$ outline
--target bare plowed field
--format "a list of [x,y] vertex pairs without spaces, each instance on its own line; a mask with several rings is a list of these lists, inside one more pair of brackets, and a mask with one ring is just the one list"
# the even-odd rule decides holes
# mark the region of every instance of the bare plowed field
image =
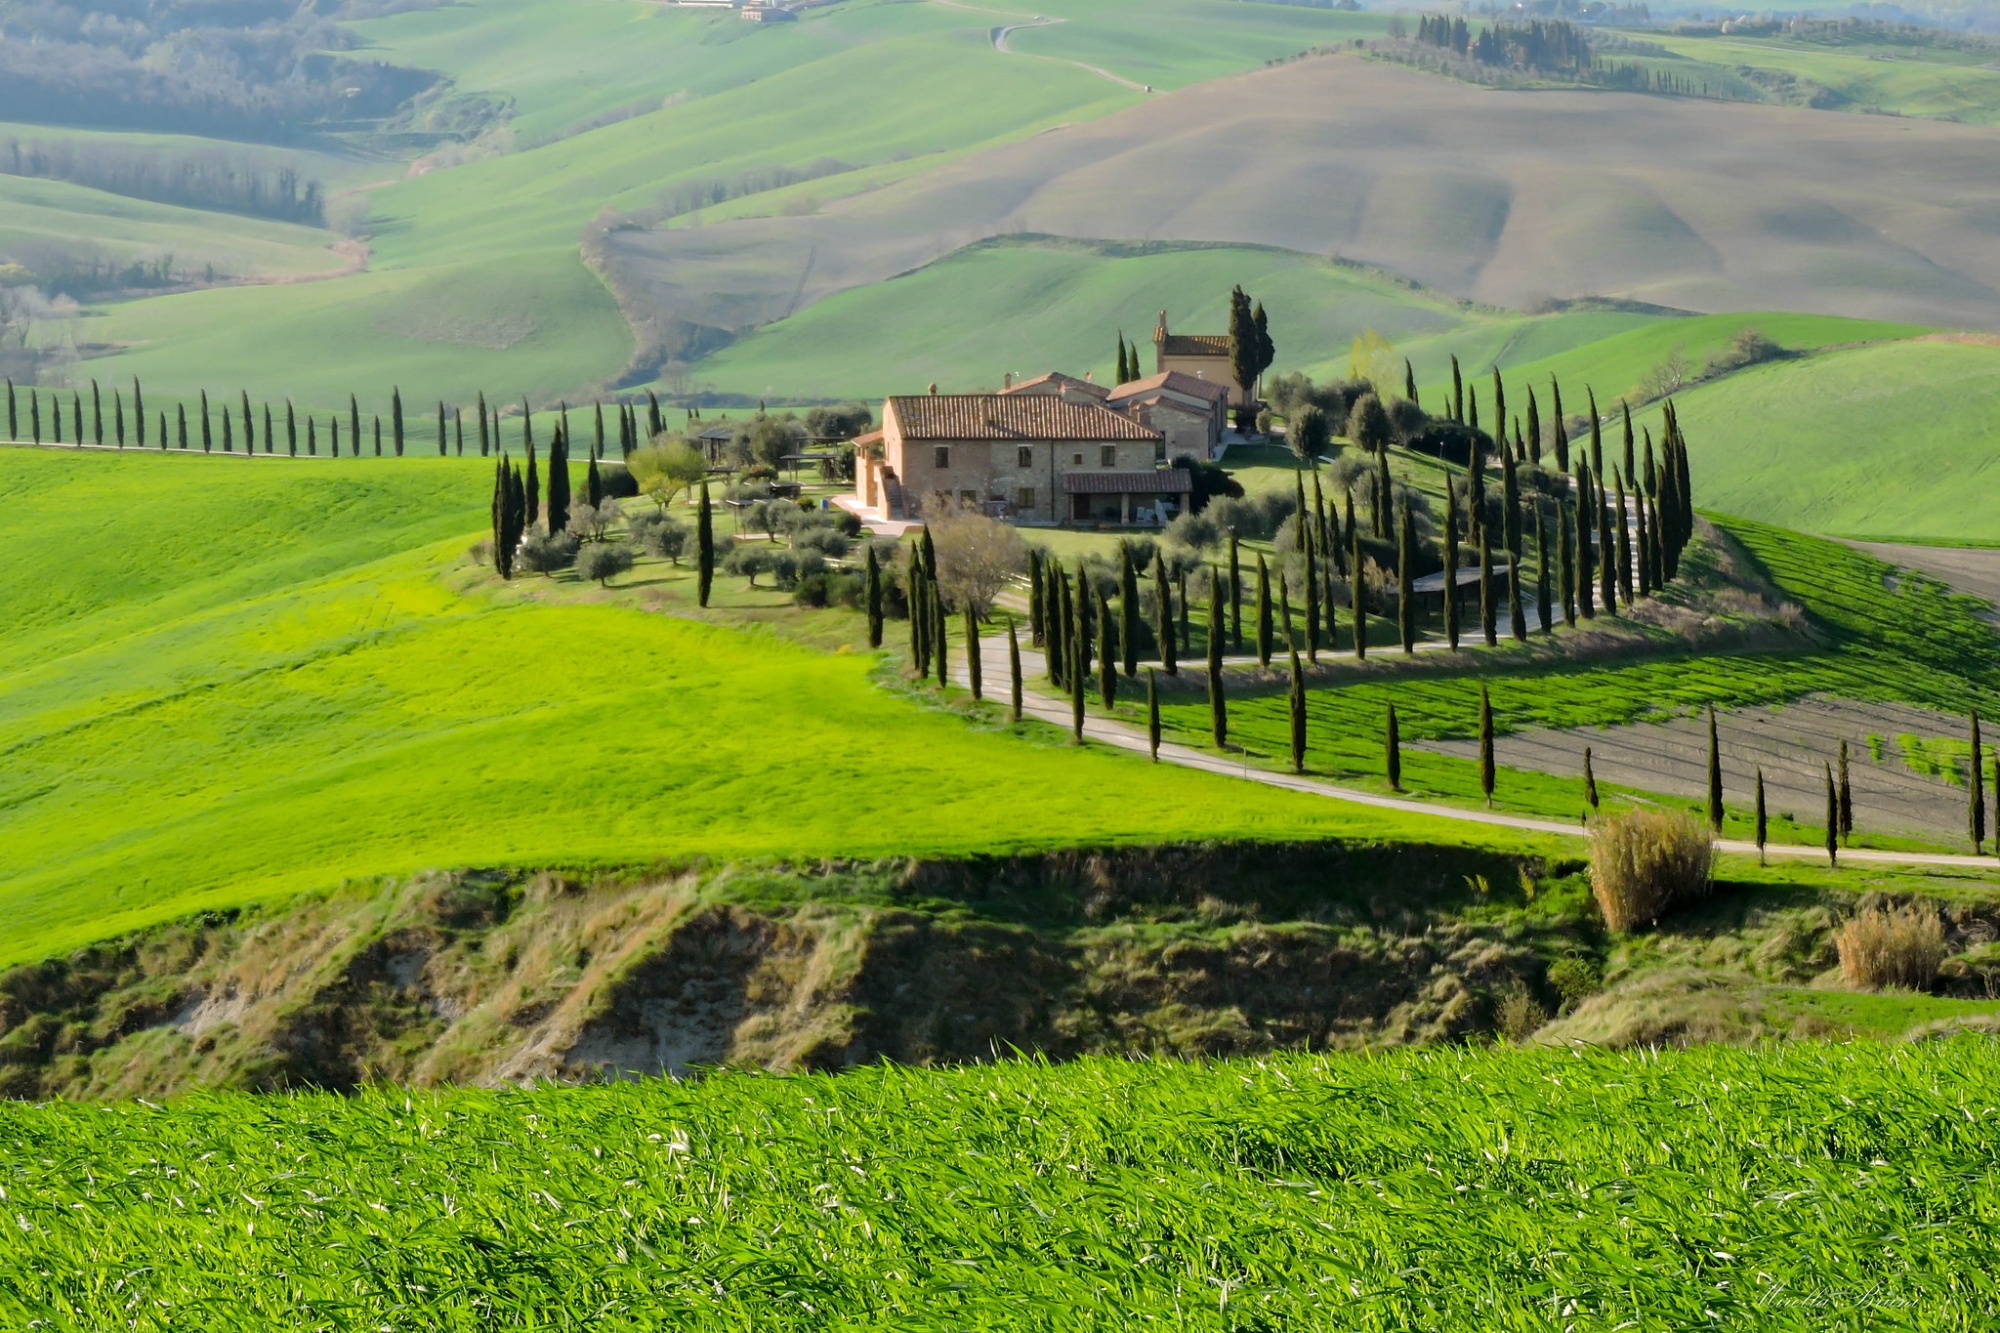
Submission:
[[[1756,769],[1763,768],[1771,818],[1790,815],[1807,824],[1824,823],[1826,765],[1836,763],[1840,740],[1848,740],[1856,830],[1955,839],[1964,835],[1967,817],[1962,757],[1970,740],[1967,720],[1901,704],[1814,698],[1774,708],[1718,713],[1717,730],[1726,801],[1735,808],[1753,805]],[[1581,774],[1585,746],[1591,747],[1594,773],[1600,782],[1689,799],[1705,799],[1707,791],[1707,721],[1704,715],[1606,728],[1529,731],[1498,737],[1495,760],[1505,766],[1568,776]],[[1476,759],[1477,741],[1424,742],[1415,748]]]
[[1978,126],[1607,92],[1488,90],[1348,55],[1314,58],[1153,98],[1125,112],[989,150],[804,216],[750,219],[694,228],[613,232],[609,258],[621,287],[691,324],[742,329],[853,286],[882,281],[991,235],[1024,231],[1085,238],[1243,241],[1339,255],[1383,266],[1468,298],[1519,306],[1543,297],[1622,296],[1699,310],[1775,308],[2000,328],[2000,248],[1990,243],[2000,212],[2000,132]]
[[[2000,609],[2000,549],[1855,542],[1854,546],[1879,559],[1918,570],[1949,585],[1956,591],[1979,598]],[[1988,620],[2000,619],[2000,612],[1988,612]]]

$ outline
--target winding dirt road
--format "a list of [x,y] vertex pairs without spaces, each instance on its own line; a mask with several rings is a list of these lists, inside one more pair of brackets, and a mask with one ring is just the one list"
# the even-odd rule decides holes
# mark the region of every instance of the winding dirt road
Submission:
[[[1158,753],[1161,762],[1364,806],[1517,831],[1582,838],[1586,830],[1579,825],[1483,810],[1470,810],[1384,795],[1296,775],[1255,768],[1243,762],[1163,740]],[[1844,849],[1841,861],[1862,864],[1935,866],[1992,870],[2000,867],[1993,858],[1934,853]],[[1084,739],[1143,754],[1148,751],[1148,737],[1141,731],[1095,714],[1086,714]],[[981,640],[982,677],[989,697],[1005,698],[1010,672],[1004,637],[990,636]],[[1023,713],[1067,730],[1073,724],[1069,703],[1023,688]],[[1769,844],[1766,856],[1815,860],[1824,857],[1823,849],[1793,844]],[[1024,647],[1021,654],[1024,682],[1045,674],[1046,664],[1041,653]],[[1754,856],[1758,850],[1752,842],[1718,839],[1716,846],[1721,852]],[[969,676],[961,644],[949,672],[956,683],[969,687]]]

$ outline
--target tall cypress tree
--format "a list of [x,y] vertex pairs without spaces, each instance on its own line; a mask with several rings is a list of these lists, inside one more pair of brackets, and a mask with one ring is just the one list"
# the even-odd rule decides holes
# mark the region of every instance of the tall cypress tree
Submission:
[[269,404],[265,403],[263,407],[263,436],[265,447],[265,452],[268,456],[274,452],[274,445],[275,435],[271,410]]
[[1538,498],[1533,506],[1535,519],[1537,556],[1536,579],[1536,602],[1538,623],[1542,633],[1547,635],[1553,632],[1552,589],[1548,527],[1545,512]]
[[507,468],[503,459],[495,468],[490,506],[490,516],[492,551],[495,569],[504,580],[509,577],[508,551],[505,540],[505,519],[507,504]]
[[[142,386],[140,380],[135,376],[133,381],[134,397],[134,411],[137,447],[144,449],[146,442],[145,434],[146,424]],[[160,434],[160,446],[163,450],[167,444],[163,428]],[[11,399],[10,394],[10,434],[12,434]]]
[[104,444],[104,426],[99,385],[97,379],[91,378],[92,394],[93,442],[100,446]]
[[1482,792],[1487,805],[1492,806],[1495,787],[1494,729],[1487,685],[1482,682],[1480,686],[1480,705],[1478,721],[1479,756],[1479,773]]
[[1647,519],[1647,506],[1643,494],[1636,494],[1634,500],[1635,536],[1637,557],[1636,566],[1637,593],[1639,597],[1649,596],[1653,590],[1652,576],[1653,558]]
[[1559,383],[1552,374],[1551,381],[1553,424],[1553,445],[1557,472],[1566,474],[1570,471],[1569,446],[1566,424],[1564,420]]
[[1623,475],[1629,478],[1635,476],[1635,464],[1634,435],[1629,404],[1621,401],[1622,421],[1622,443]]
[[708,485],[705,479],[701,484],[697,519],[698,583],[698,606],[706,608],[709,602],[715,563],[715,556],[711,502]]
[[1400,504],[1399,526],[1398,571],[1399,630],[1404,653],[1413,655],[1416,636],[1416,611],[1413,584],[1416,565],[1416,544],[1412,517],[1407,493]]
[[477,393],[476,410],[479,419],[478,428],[478,438],[480,457],[487,457],[489,452],[488,411],[483,391]]
[[1838,793],[1838,806],[1840,834],[1844,844],[1849,842],[1853,829],[1853,805],[1850,779],[1848,743],[1844,737],[1839,746]]
[[1209,577],[1209,610],[1207,644],[1207,690],[1211,713],[1212,740],[1217,749],[1225,749],[1227,741],[1227,713],[1223,690],[1222,620],[1219,580],[1212,568]]
[[866,548],[866,597],[865,601],[868,630],[868,644],[871,649],[879,649],[882,645],[884,621],[881,576],[879,560],[872,540]]
[[1319,563],[1316,550],[1317,542],[1310,514],[1301,508],[1299,515],[1299,528],[1304,537],[1306,641],[1309,659],[1316,664],[1320,640]]
[[1525,642],[1527,638],[1527,627],[1521,585],[1519,557],[1510,551],[1507,555],[1508,592],[1511,636],[1518,642]]
[[1148,736],[1150,757],[1152,762],[1157,763],[1161,738],[1161,723],[1156,672],[1149,668],[1147,682]]
[[1173,594],[1163,557],[1156,547],[1153,577],[1155,600],[1155,625],[1162,666],[1169,676],[1178,675]]
[[1256,652],[1261,667],[1269,668],[1273,648],[1273,614],[1267,563],[1261,552],[1257,559],[1255,638]]
[[19,439],[17,407],[16,386],[9,376],[6,381],[7,386],[8,440],[14,441]]
[[648,389],[648,439],[658,435],[663,431],[664,426],[660,404],[656,394]]
[[1559,591],[1564,624],[1573,629],[1577,623],[1576,534],[1571,509],[1567,502],[1559,500],[1557,510],[1559,530]]
[[1607,614],[1616,614],[1618,604],[1617,591],[1618,570],[1614,567],[1618,563],[1615,544],[1612,539],[1610,514],[1601,487],[1596,489],[1594,498],[1596,502],[1597,540],[1599,584],[1598,591]]
[[565,531],[570,515],[572,494],[569,464],[568,441],[562,429],[558,425],[549,445],[546,513],[550,533]]
[[1457,511],[1457,499],[1451,479],[1447,474],[1446,519],[1446,548],[1443,595],[1445,629],[1449,646],[1454,653],[1460,647],[1460,626],[1459,622],[1460,602],[1457,574],[1460,555],[1460,538]]
[[1502,516],[1503,544],[1509,555],[1518,556],[1524,552],[1519,518],[1520,500],[1518,473],[1512,451],[1502,450]]
[[379,414],[372,416],[374,457],[383,457],[381,419]]
[[1080,566],[1074,602],[1074,619],[1069,637],[1071,656],[1065,668],[1069,686],[1072,715],[1073,744],[1080,745],[1084,742],[1086,684],[1090,673],[1088,612],[1093,595],[1087,572]]
[[1975,855],[1980,854],[1986,831],[1985,827],[1984,776],[1982,757],[1982,741],[1977,710],[1971,714],[1971,743],[1968,788],[1968,829]]
[[222,413],[222,436],[223,452],[228,453],[233,452],[232,443],[232,422],[226,407]]
[[362,435],[361,420],[358,408],[358,398],[350,392],[349,435],[353,456],[360,457]]
[[1008,624],[1010,682],[1010,718],[1015,723],[1021,722],[1023,711],[1023,684],[1020,651],[1016,623],[1010,616]]
[[1493,407],[1493,418],[1495,425],[1494,435],[1501,444],[1503,456],[1507,452],[1505,448],[1505,437],[1508,418],[1505,404],[1504,389],[1500,369],[1496,366],[1492,372],[1494,406]]
[[1542,430],[1537,401],[1533,388],[1529,387],[1528,392],[1527,425],[1527,459],[1539,467],[1542,460]]
[[440,457],[448,456],[447,413],[444,402],[440,399],[437,404],[437,452]]
[[1719,833],[1722,827],[1723,815],[1723,790],[1716,716],[1712,704],[1708,709],[1708,819],[1712,830]]
[[1825,849],[1828,855],[1830,866],[1837,866],[1837,855],[1839,844],[1839,811],[1835,783],[1830,766],[1825,766],[1826,796],[1825,821]]
[[296,458],[298,451],[298,440],[295,409],[293,403],[288,399],[286,405],[286,433],[288,444],[288,455]]
[[1139,632],[1141,617],[1137,577],[1129,543],[1120,540],[1121,564],[1120,600],[1121,604],[1120,643],[1122,654],[1122,671],[1129,678],[1136,678]]
[[73,391],[72,400],[72,414],[73,434],[76,445],[80,448],[85,442],[83,416],[81,406],[80,393]]
[[251,403],[246,390],[241,390],[240,403],[246,454],[255,452],[255,438],[253,417]]
[[[338,415],[330,417],[330,457],[339,457],[340,425]],[[358,453],[358,438],[355,438],[355,452]]]
[[1454,421],[1463,422],[1465,418],[1465,391],[1459,362],[1455,354],[1451,357],[1452,387],[1451,416]]
[[1042,566],[1041,548],[1030,547],[1028,553],[1028,566],[1030,642],[1038,646],[1044,642],[1045,576]]
[[1278,606],[1279,619],[1282,626],[1285,645],[1289,648],[1295,644],[1296,638],[1293,627],[1293,615],[1289,597],[1289,586],[1286,574],[1281,570],[1278,577],[1278,587],[1279,591]]
[[208,399],[205,389],[200,394],[201,435],[203,452],[212,452],[211,424]]
[[1493,584],[1492,553],[1490,543],[1490,526],[1482,523],[1478,530],[1479,580],[1480,610],[1482,635],[1488,648],[1497,646],[1497,601]]
[[968,601],[963,613],[966,657],[969,687],[974,701],[983,700],[983,667],[976,614]]
[[1392,790],[1402,792],[1399,724],[1395,707],[1392,701],[1387,705],[1385,727],[1385,774]]
[[1572,522],[1576,544],[1576,586],[1579,615],[1586,619],[1594,618],[1593,594],[1595,571],[1591,526],[1584,518],[1590,507],[1591,484],[1589,467],[1580,459],[1577,469],[1577,492]]
[[126,438],[125,421],[121,391],[114,388],[114,430],[117,447],[121,449],[125,448]]
[[178,403],[176,410],[176,432],[179,448],[184,451],[189,448],[189,434],[184,403]]
[[400,458],[404,453],[404,420],[399,388],[392,386],[391,420],[394,455]]
[[1624,475],[1614,474],[1618,499],[1618,595],[1626,600],[1626,606],[1632,605],[1632,529],[1626,520],[1626,495],[1624,491]]
[[1290,678],[1288,701],[1290,748],[1293,772],[1304,773],[1307,744],[1307,720],[1306,701],[1301,662],[1296,646],[1289,648]]
[[531,527],[542,515],[540,481],[538,471],[538,461],[532,445],[527,450],[526,484],[525,488],[526,522]]
[[1585,787],[1585,798],[1592,811],[1596,812],[1600,807],[1599,793],[1594,775],[1592,747],[1586,746],[1584,751],[1583,772]]
[[316,456],[316,419],[308,415],[307,420],[307,456]]
[[1241,654],[1243,650],[1243,642],[1241,618],[1242,584],[1238,537],[1233,528],[1229,536],[1230,643],[1234,652]]

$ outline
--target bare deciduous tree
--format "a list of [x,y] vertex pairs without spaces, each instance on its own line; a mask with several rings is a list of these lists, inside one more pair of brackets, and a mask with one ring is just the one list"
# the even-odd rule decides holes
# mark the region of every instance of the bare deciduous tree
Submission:
[[934,505],[926,507],[928,523],[937,554],[939,589],[951,610],[971,609],[984,618],[990,611],[994,599],[1010,580],[1027,568],[1026,547],[1019,533],[1011,526],[980,513],[975,507]]

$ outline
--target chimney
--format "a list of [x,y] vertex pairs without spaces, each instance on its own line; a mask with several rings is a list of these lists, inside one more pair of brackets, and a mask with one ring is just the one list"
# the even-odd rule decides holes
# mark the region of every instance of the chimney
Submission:
[[1013,372],[1005,372],[1003,375],[1003,390],[1010,390],[1013,385]]
[[936,382],[931,382],[928,387],[928,393],[933,396],[937,395],[939,391],[938,386]]
[[1084,378],[1086,383],[1090,383],[1094,382],[1094,370],[1087,370]]

